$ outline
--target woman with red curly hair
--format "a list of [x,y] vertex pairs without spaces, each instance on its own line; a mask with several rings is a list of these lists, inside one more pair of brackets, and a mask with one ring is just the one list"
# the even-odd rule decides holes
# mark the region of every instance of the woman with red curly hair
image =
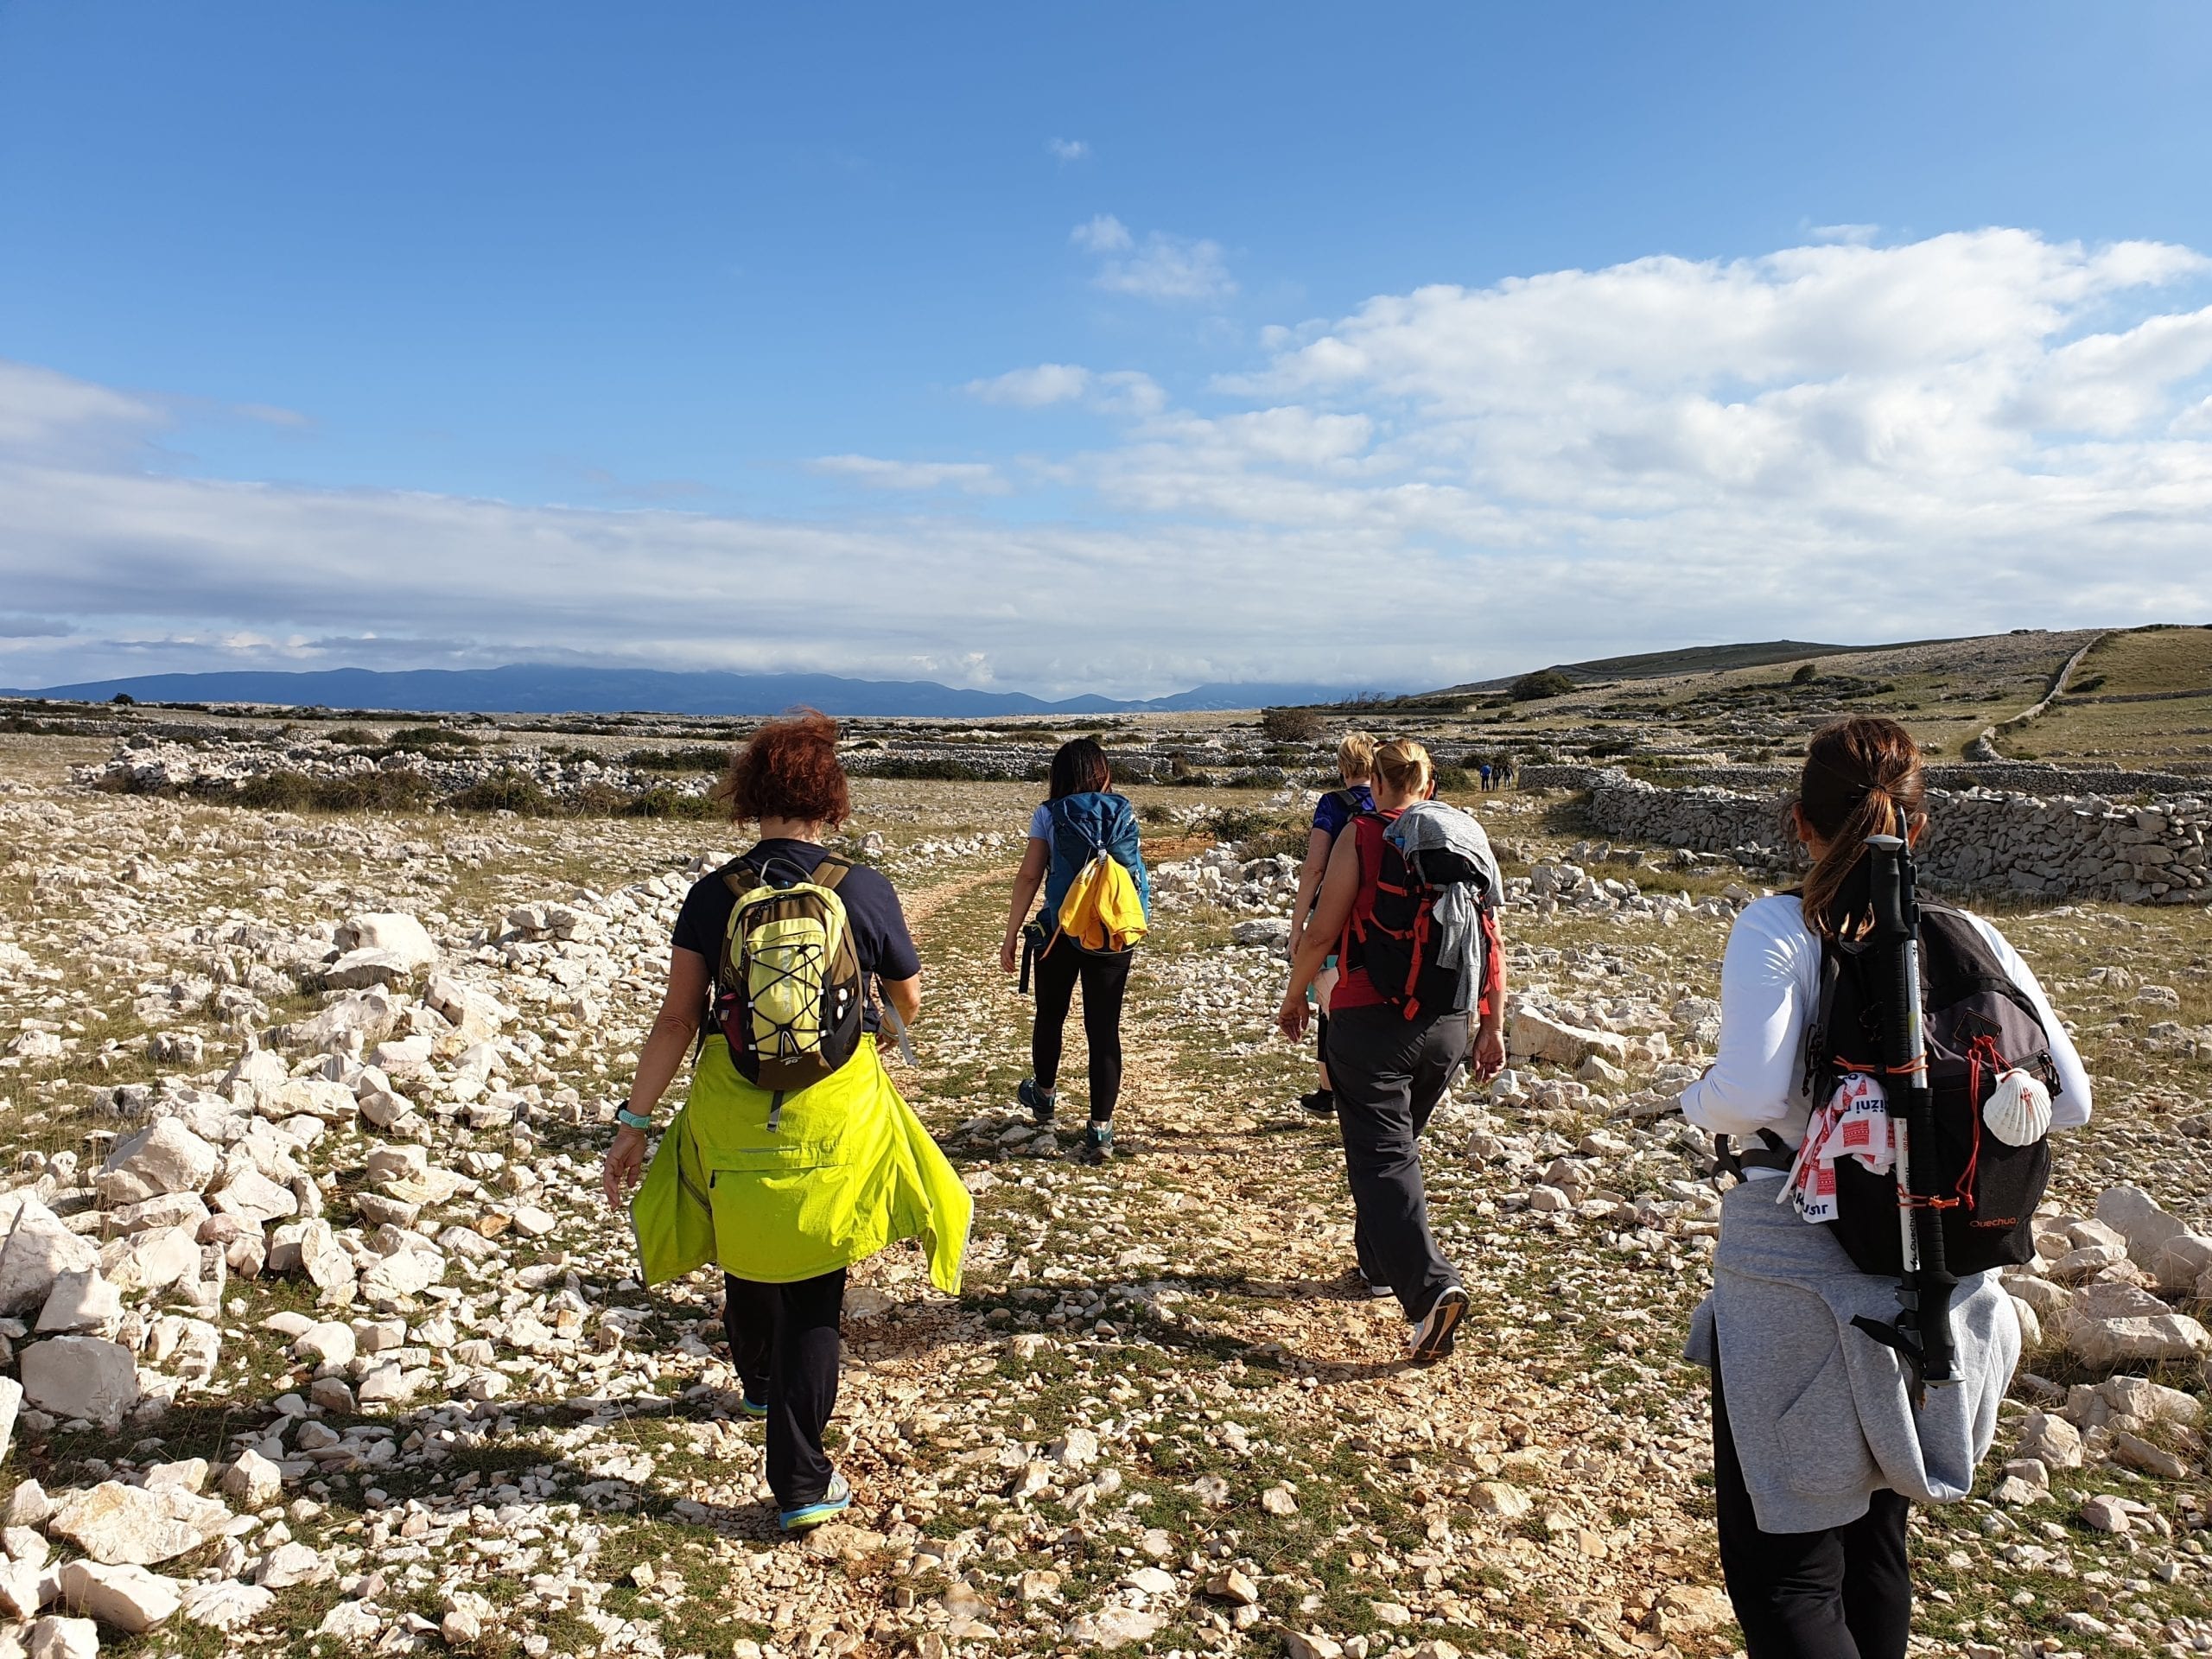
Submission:
[[[786,1531],[813,1526],[849,1507],[852,1493],[822,1446],[838,1389],[841,1314],[848,1267],[897,1237],[931,1239],[933,1279],[956,1291],[970,1209],[957,1177],[885,1074],[874,1041],[887,1006],[903,1027],[920,1008],[920,965],[895,889],[880,872],[834,857],[821,842],[851,814],[835,721],[810,710],[764,725],[733,758],[717,791],[734,822],[759,823],[757,844],[693,886],[676,921],[665,998],[645,1045],[602,1175],[608,1204],[619,1206],[644,1169],[650,1116],[704,1028],[685,1108],[669,1130],[633,1217],[652,1282],[715,1260],[725,1269],[725,1327],[743,1389],[739,1411],[766,1422],[766,1474]],[[733,917],[762,887],[822,893],[841,907],[860,975],[862,1037],[844,1063],[802,1087],[779,1090],[741,1075],[716,1010],[744,1007],[719,985]],[[646,1243],[646,1204],[666,1165],[667,1185],[698,1205],[694,1253],[672,1265]]]

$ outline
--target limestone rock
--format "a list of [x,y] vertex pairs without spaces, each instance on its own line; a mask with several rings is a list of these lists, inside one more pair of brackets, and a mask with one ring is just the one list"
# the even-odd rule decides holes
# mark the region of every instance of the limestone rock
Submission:
[[2020,1434],[2015,1452],[2019,1458],[2035,1459],[2051,1470],[2081,1468],[2085,1456],[2080,1431],[2065,1418],[2041,1411],[2031,1411],[2022,1419]]
[[351,917],[338,928],[334,942],[341,952],[365,950],[388,951],[407,963],[410,972],[434,965],[439,958],[438,947],[419,919],[405,912],[367,912]]
[[64,1335],[41,1340],[24,1349],[20,1356],[22,1394],[29,1404],[62,1418],[79,1418],[112,1425],[137,1406],[140,1395],[134,1355],[120,1344],[93,1336]]
[[116,1146],[102,1168],[99,1181],[102,1200],[112,1206],[130,1204],[156,1197],[201,1191],[213,1174],[221,1158],[218,1149],[174,1118],[164,1118]]
[[48,1530],[73,1543],[95,1561],[106,1565],[150,1566],[190,1551],[219,1534],[233,1517],[225,1504],[174,1488],[159,1491],[111,1480],[68,1497],[54,1515]]
[[225,1580],[190,1586],[183,1593],[181,1616],[188,1622],[219,1630],[230,1630],[250,1626],[265,1613],[275,1599],[273,1591],[233,1580]]
[[1527,1493],[1516,1485],[1503,1481],[1484,1481],[1476,1484],[1471,1494],[1475,1508],[1483,1513],[1509,1521],[1522,1518],[1531,1511],[1533,1503]]
[[98,1332],[111,1330],[122,1316],[122,1302],[118,1290],[96,1268],[60,1274],[41,1310],[35,1329],[41,1335]]
[[73,1560],[61,1568],[60,1585],[64,1601],[73,1613],[86,1615],[126,1634],[143,1635],[167,1621],[180,1609],[181,1586],[175,1580],[134,1565],[104,1565],[94,1561]]
[[221,1478],[220,1490],[244,1510],[255,1511],[264,1509],[282,1497],[283,1472],[276,1463],[250,1446],[239,1455]]
[[2174,1312],[2155,1297],[2131,1284],[2097,1283],[2086,1286],[2077,1292],[2061,1319],[2060,1333],[2068,1350],[2086,1363],[2098,1366],[2193,1359],[2212,1352],[2212,1333],[2194,1318]]
[[1109,1650],[1147,1640],[1158,1632],[1163,1621],[1158,1614],[1128,1607],[1110,1606],[1078,1617],[1071,1624],[1071,1632],[1080,1645]]
[[39,1618],[30,1625],[22,1643],[27,1659],[97,1659],[99,1643],[96,1624],[90,1618],[51,1616]]
[[4,1462],[11,1445],[13,1433],[23,1398],[22,1385],[14,1378],[0,1377],[0,1462]]
[[71,1231],[53,1211],[29,1192],[18,1191],[0,1194],[0,1316],[22,1315],[40,1307],[51,1293],[55,1279],[62,1273],[86,1270],[98,1265],[99,1254],[93,1243]]
[[1545,1061],[1567,1067],[1577,1067],[1594,1053],[1617,1067],[1627,1059],[1627,1040],[1618,1034],[1573,1027],[1535,1009],[1523,1007],[1513,1011],[1509,1023],[1508,1049],[1514,1058]]

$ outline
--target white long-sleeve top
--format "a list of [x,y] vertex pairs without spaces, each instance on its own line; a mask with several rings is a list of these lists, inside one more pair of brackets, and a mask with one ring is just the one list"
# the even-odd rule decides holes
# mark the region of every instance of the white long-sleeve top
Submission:
[[[1731,931],[1723,962],[1720,1034],[1717,1058],[1704,1077],[1684,1090],[1680,1102],[1685,1119],[1711,1132],[1744,1138],[1769,1128],[1794,1148],[1802,1139],[1814,1103],[1802,1090],[1803,1052],[1808,1026],[1817,1014],[1821,946],[1802,918],[1800,899],[1792,894],[1756,899],[1739,914]],[[2053,1128],[2077,1127],[2089,1121],[2092,1087],[2079,1055],[2032,971],[1992,924],[1969,913],[1968,918],[1988,942],[2005,973],[2029,995],[2044,1026],[2060,1084],[2053,1103]]]

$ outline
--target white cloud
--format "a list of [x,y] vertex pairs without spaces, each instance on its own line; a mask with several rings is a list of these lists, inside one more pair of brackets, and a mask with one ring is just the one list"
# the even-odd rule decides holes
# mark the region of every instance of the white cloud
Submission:
[[847,478],[873,488],[910,491],[927,491],[949,486],[970,494],[1005,494],[1010,489],[995,467],[987,463],[903,461],[849,454],[817,458],[808,463],[809,469],[819,474]]
[[1101,214],[1075,227],[1071,235],[1072,244],[1102,257],[1093,282],[1103,289],[1169,304],[1224,299],[1236,291],[1219,244],[1211,240],[1184,238],[1158,231],[1149,232],[1140,245],[1126,225],[1111,214]]
[[1048,141],[1048,151],[1058,160],[1065,163],[1087,159],[1091,152],[1090,143],[1081,139],[1065,139],[1055,137]]
[[1115,435],[1101,448],[945,463],[829,455],[817,472],[918,498],[911,511],[810,523],[653,511],[581,512],[419,493],[315,490],[166,476],[149,468],[160,406],[44,372],[0,366],[0,589],[12,614],[77,628],[0,642],[15,683],[78,678],[114,665],[191,666],[219,638],[269,641],[233,650],[343,662],[372,631],[378,660],[583,657],[682,665],[781,666],[1139,694],[1211,678],[1443,683],[1540,663],[1689,641],[1788,636],[1852,639],[2211,617],[2212,262],[2171,245],[2086,246],[1997,228],[1887,247],[1828,242],[1731,262],[1665,258],[1376,296],[1342,316],[1268,334],[1257,355],[1193,399],[1173,398],[1146,372],[1046,362],[969,384],[973,396],[1022,408],[1073,403],[1106,416]]
[[1046,362],[1031,367],[1011,371],[995,377],[968,382],[963,389],[984,402],[1034,409],[1080,397],[1089,390],[1093,378],[1089,370],[1078,365]]
[[1127,226],[1112,214],[1101,214],[1073,228],[1070,240],[1073,245],[1095,253],[1109,253],[1126,250],[1131,246],[1133,238]]

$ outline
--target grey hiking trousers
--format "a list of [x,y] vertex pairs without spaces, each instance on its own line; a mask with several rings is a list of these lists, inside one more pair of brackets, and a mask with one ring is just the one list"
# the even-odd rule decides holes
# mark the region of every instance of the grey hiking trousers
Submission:
[[1471,1046],[1467,1016],[1463,1011],[1407,1020],[1395,1007],[1367,1006],[1332,1011],[1326,1054],[1355,1210],[1355,1245],[1359,1269],[1371,1284],[1390,1286],[1409,1320],[1424,1319],[1440,1292],[1460,1283],[1456,1271],[1441,1254],[1429,1226],[1417,1141]]

